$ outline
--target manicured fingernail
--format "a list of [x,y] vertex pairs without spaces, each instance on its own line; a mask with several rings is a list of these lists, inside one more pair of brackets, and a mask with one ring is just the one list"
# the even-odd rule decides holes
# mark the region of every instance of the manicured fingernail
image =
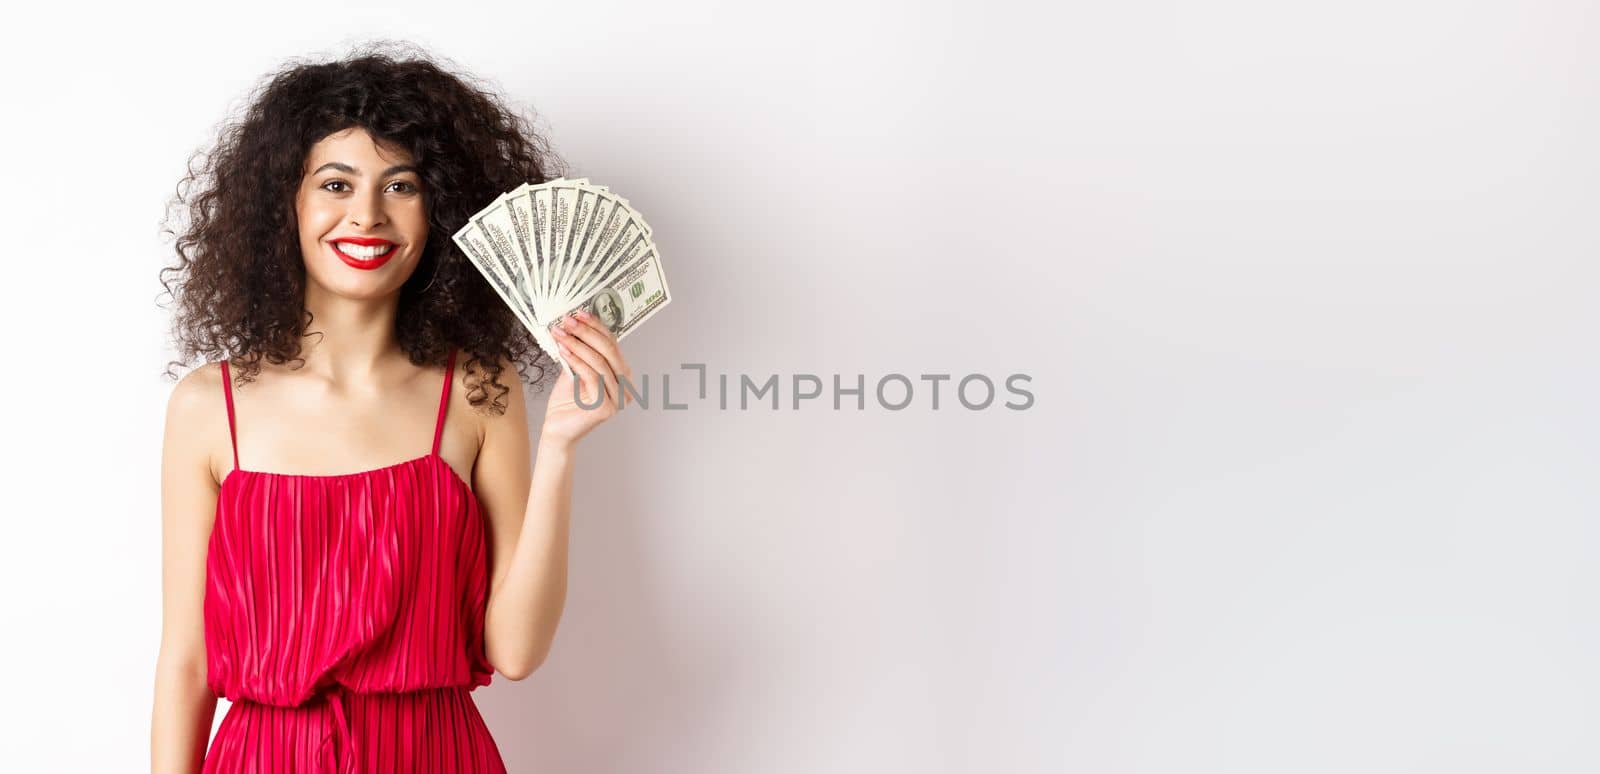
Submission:
[[563,337],[568,335],[566,331],[559,326],[551,328],[552,333],[558,337]]

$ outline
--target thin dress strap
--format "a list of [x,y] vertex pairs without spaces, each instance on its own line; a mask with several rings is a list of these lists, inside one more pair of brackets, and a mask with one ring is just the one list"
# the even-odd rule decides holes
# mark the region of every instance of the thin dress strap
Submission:
[[457,351],[453,348],[448,355],[434,435],[431,452],[431,456],[438,456],[444,424],[449,403],[449,398],[453,375],[453,368],[456,357]]
[[231,378],[227,359],[223,359],[220,364],[226,404],[229,429],[233,452],[233,461],[234,469],[238,470],[238,459],[234,407],[231,386]]

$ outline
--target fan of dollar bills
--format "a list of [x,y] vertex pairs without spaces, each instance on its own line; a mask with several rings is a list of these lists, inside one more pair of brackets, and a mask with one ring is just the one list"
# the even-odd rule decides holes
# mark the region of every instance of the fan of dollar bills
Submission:
[[452,238],[551,357],[571,369],[561,356],[549,328],[577,309],[587,310],[607,326],[619,341],[670,301],[670,294],[649,226],[626,200],[584,178],[560,178],[539,184],[526,184],[501,196],[473,216]]

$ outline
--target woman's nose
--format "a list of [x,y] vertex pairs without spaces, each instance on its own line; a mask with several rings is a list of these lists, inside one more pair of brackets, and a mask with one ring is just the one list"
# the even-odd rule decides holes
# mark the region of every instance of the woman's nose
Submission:
[[353,197],[349,216],[352,225],[367,228],[372,228],[383,223],[383,210],[381,197],[376,196],[359,196]]

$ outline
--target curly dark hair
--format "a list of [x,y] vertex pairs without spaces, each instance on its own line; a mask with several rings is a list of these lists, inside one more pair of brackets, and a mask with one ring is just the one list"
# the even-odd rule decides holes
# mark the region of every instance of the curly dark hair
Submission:
[[[160,271],[161,284],[178,304],[172,330],[182,359],[169,363],[166,376],[174,378],[171,366],[229,358],[240,381],[254,380],[264,358],[275,365],[298,360],[313,315],[304,307],[305,272],[293,202],[310,148],[326,136],[351,127],[362,127],[381,144],[409,150],[423,180],[429,236],[418,266],[400,290],[396,327],[399,343],[415,365],[443,365],[450,349],[462,348],[466,373],[482,372],[484,378],[468,381],[470,403],[503,414],[501,398],[509,389],[498,382],[504,360],[516,364],[519,375],[536,368],[535,386],[560,370],[450,238],[470,216],[522,182],[539,183],[564,174],[564,165],[534,129],[534,116],[513,110],[493,87],[472,76],[458,74],[413,45],[380,40],[327,63],[294,58],[260,80],[241,114],[221,125],[214,148],[195,152],[162,224],[162,234],[174,237],[179,262]],[[183,219],[178,228],[172,226],[174,212]]]

